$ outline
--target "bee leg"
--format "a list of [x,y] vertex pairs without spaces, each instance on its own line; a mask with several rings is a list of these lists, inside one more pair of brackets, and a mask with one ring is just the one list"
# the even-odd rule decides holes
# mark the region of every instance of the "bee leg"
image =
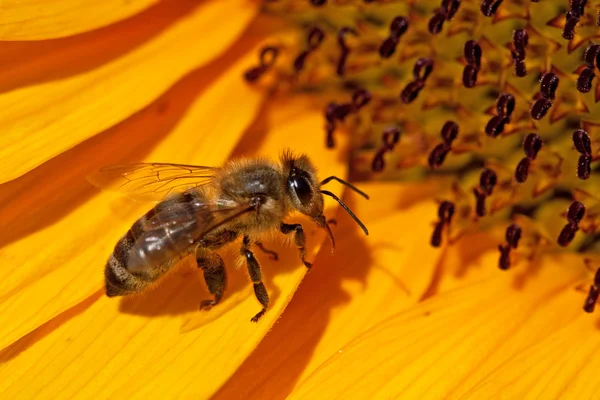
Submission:
[[262,281],[262,275],[259,263],[250,249],[251,242],[249,236],[244,236],[242,247],[239,253],[246,259],[249,275],[254,285],[254,291],[256,297],[263,307],[261,311],[254,316],[251,320],[253,322],[257,322],[265,313],[269,304],[269,297],[265,287]]
[[270,250],[266,249],[262,243],[263,242],[255,242],[256,246],[262,251],[265,253],[269,254],[271,259],[276,261],[278,260],[278,256],[277,252]]
[[214,295],[214,299],[201,301],[200,309],[209,309],[213,306],[219,303],[225,290],[227,278],[224,263],[221,257],[216,253],[208,251],[199,247],[196,252],[196,260],[199,268],[203,269],[204,278],[210,293]]
[[306,251],[305,250],[305,244],[306,240],[302,225],[300,224],[290,224],[282,223],[280,227],[280,231],[284,234],[288,234],[295,230],[295,235],[294,237],[295,243],[299,250],[300,256],[303,263],[307,268],[311,268],[313,264],[305,260],[305,255]]

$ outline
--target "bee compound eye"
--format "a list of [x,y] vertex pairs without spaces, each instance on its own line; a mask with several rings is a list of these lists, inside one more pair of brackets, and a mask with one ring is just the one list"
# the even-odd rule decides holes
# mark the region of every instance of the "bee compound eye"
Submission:
[[302,205],[308,205],[312,198],[312,189],[310,184],[307,179],[303,176],[299,175],[292,175],[289,179],[289,183]]

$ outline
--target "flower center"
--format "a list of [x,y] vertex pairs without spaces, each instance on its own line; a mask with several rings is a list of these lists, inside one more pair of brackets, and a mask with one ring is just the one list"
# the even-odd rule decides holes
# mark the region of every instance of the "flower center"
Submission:
[[[326,1],[274,0],[264,2],[264,13],[286,20],[287,30],[278,35],[277,44],[263,49],[258,65],[246,71],[246,80],[270,90],[313,93],[323,109],[326,147],[335,147],[337,134],[349,134],[352,145],[352,172],[354,180],[367,179],[403,180],[432,179],[446,190],[438,200],[439,207],[430,245],[452,244],[468,233],[500,226],[505,230],[505,241],[499,244],[499,268],[506,271],[519,260],[539,254],[566,251],[583,253],[589,258],[600,252],[600,176],[596,162],[600,157],[600,86],[594,78],[600,66],[600,46],[591,40],[600,37],[600,14],[583,0],[558,2],[517,0],[447,0],[424,2],[337,0]],[[600,278],[597,272],[583,309],[591,313],[600,293]]]

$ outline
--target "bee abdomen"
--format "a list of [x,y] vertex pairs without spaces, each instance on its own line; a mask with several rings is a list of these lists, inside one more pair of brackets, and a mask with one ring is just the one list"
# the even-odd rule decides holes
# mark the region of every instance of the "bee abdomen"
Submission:
[[153,281],[142,275],[138,274],[134,274],[128,270],[127,266],[129,251],[135,242],[131,229],[117,243],[113,252],[108,259],[105,269],[105,286],[107,296],[111,297],[125,295],[131,293],[137,292],[149,285]]
[[[180,240],[182,236],[194,230],[196,224],[190,224],[179,227],[177,232],[167,228],[161,228],[154,231],[149,235],[144,230],[144,225],[159,212],[176,203],[188,203],[199,195],[192,193],[183,193],[160,203],[136,221],[131,228],[117,243],[107,262],[105,269],[105,281],[106,293],[109,297],[125,295],[141,291],[156,280],[184,255],[190,244],[187,240]],[[134,247],[140,238],[148,239]]]

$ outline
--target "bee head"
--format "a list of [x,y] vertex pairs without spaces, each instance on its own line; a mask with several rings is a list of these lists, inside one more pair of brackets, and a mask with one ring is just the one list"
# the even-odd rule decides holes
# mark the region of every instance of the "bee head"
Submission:
[[288,152],[282,155],[282,163],[284,167],[284,174],[287,180],[286,186],[293,208],[302,213],[314,219],[323,215],[323,208],[324,204],[323,197],[319,190],[320,185],[317,176],[316,168],[306,155],[295,156]]
[[321,186],[326,184],[332,180],[334,180],[346,186],[368,199],[368,195],[361,191],[351,184],[335,176],[331,176],[320,182],[317,177],[317,172],[315,167],[306,155],[295,156],[289,152],[284,152],[281,160],[284,167],[284,171],[287,181],[286,187],[290,197],[293,207],[298,211],[312,218],[318,225],[327,231],[331,240],[333,247],[335,247],[335,243],[332,232],[323,213],[324,205],[323,195],[329,196],[336,200],[343,208],[357,223],[362,228],[366,235],[368,235],[368,230],[364,225],[346,205],[344,202],[331,192],[326,190],[321,190]]

